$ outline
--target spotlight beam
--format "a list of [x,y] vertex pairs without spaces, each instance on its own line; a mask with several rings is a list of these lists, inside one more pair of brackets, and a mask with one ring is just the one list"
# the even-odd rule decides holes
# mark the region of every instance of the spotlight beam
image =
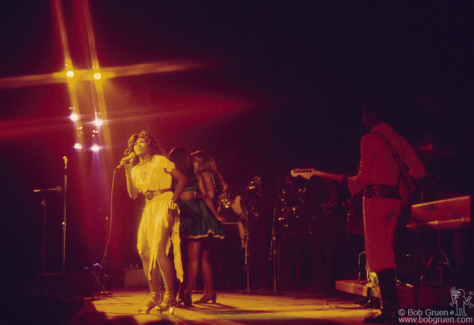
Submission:
[[[30,87],[39,85],[65,83],[70,82],[95,81],[94,71],[87,69],[80,69],[78,70],[70,70],[52,73],[44,74],[22,76],[8,77],[0,78],[0,89]],[[194,63],[164,62],[154,62],[152,63],[147,63],[114,67],[104,68],[100,68],[101,80],[131,76],[162,73],[168,73],[185,70],[204,68],[205,64]],[[67,71],[74,71],[74,77],[67,77]]]
[[[92,68],[88,69],[74,69],[72,61],[61,0],[50,0],[56,30],[58,45],[62,52],[64,60],[64,71],[42,74],[0,78],[0,89],[24,88],[50,84],[59,84],[64,83],[68,87],[71,105],[80,117],[83,113],[79,107],[78,86],[79,82],[93,82],[95,91],[91,92],[95,114],[100,116],[107,124],[107,111],[105,101],[104,86],[103,82],[108,79],[149,74],[169,73],[178,71],[202,68],[209,64],[173,61],[153,62],[104,68],[101,69],[97,54],[93,27],[88,0],[76,0],[74,4],[78,19],[86,33]],[[82,122],[80,118],[75,120],[76,135],[78,143],[83,143]],[[98,133],[99,137],[103,136],[105,144],[110,144],[110,132],[106,126],[102,131],[103,135]]]

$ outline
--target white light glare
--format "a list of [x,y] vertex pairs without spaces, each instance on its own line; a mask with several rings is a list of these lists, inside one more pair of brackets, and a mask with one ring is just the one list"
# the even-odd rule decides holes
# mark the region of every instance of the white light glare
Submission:
[[103,122],[99,117],[96,117],[94,121],[94,124],[98,127],[102,126]]
[[73,122],[77,122],[79,117],[77,113],[73,112],[69,117]]
[[78,143],[75,143],[74,148],[78,150],[82,149],[82,144]]
[[101,149],[100,148],[99,145],[96,144],[92,146],[91,149],[92,151],[97,152]]

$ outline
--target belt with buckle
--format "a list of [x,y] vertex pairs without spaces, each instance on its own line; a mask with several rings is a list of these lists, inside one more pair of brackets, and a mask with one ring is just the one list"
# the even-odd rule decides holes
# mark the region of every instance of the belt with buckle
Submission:
[[364,198],[378,198],[395,199],[399,200],[401,199],[398,187],[397,186],[385,185],[369,185],[365,188],[364,193]]
[[154,191],[148,191],[144,194],[147,200],[151,200],[156,196],[164,193],[167,192],[171,191],[171,188],[167,189],[166,189]]

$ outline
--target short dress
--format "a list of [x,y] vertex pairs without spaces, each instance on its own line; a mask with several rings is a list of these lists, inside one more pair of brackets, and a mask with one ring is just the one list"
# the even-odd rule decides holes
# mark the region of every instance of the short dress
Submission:
[[[223,230],[220,224],[211,213],[202,199],[198,198],[187,200],[178,200],[178,204],[180,211],[180,232],[182,236],[192,239],[195,239],[211,237],[223,239],[225,238]],[[189,191],[198,192],[198,185],[197,181],[184,189],[184,192]]]
[[[139,191],[145,195],[149,191],[154,191],[161,194],[156,195],[150,199],[146,199],[146,204],[141,219],[138,232],[137,248],[140,255],[149,251],[150,257],[150,268],[147,274],[150,274],[152,268],[158,267],[158,245],[162,228],[168,226],[168,222],[167,215],[176,207],[172,199],[173,193],[170,189],[172,184],[172,176],[164,170],[170,171],[175,168],[174,164],[165,157],[160,155],[155,155],[150,163],[143,166],[137,165],[132,168],[131,175],[132,181]],[[179,218],[177,215],[172,231],[171,236],[166,247],[167,255],[173,242],[174,262],[177,276],[182,282],[183,274],[181,258],[179,229],[180,225]],[[142,179],[140,171],[146,172],[146,177]]]

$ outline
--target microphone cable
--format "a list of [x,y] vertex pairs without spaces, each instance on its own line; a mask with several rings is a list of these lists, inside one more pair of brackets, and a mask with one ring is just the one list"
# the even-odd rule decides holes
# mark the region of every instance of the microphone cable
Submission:
[[[99,282],[100,286],[101,286],[103,291],[101,294],[107,294],[105,289],[106,283],[106,271],[104,265],[104,263],[106,263],[107,254],[111,236],[112,231],[113,211],[113,205],[114,187],[116,170],[117,170],[115,167],[112,178],[111,190],[110,211],[108,230],[104,252],[100,266],[98,275],[99,273],[99,277],[102,269],[104,273],[104,282],[103,286],[99,279],[95,274],[95,272],[93,272],[95,277],[96,277],[96,282]],[[107,229],[107,223],[106,225],[106,231]]]

